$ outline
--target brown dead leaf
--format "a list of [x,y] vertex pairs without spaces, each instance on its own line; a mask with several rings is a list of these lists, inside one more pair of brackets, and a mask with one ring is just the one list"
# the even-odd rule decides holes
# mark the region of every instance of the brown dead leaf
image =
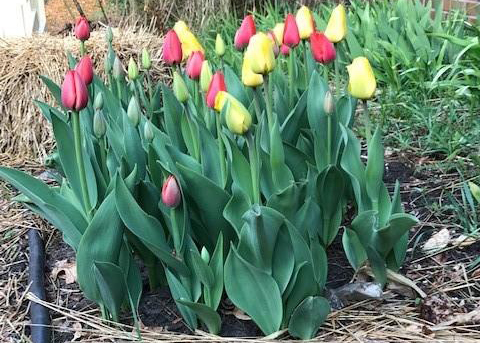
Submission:
[[67,259],[65,259],[56,262],[54,267],[52,270],[51,275],[54,280],[61,274],[61,276],[65,281],[66,284],[71,284],[77,281],[76,265],[75,262],[70,262],[69,263]]
[[252,320],[251,317],[250,317],[241,310],[239,308],[235,307],[233,311],[229,311],[225,313],[227,314],[231,314],[237,318],[241,320]]
[[469,246],[477,242],[477,241],[478,240],[473,237],[462,234],[454,240],[453,245],[457,246],[461,248]]
[[423,248],[424,251],[436,250],[440,250],[448,245],[451,239],[449,230],[445,228],[430,237],[424,245]]
[[447,328],[453,324],[465,324],[469,323],[471,324],[475,324],[480,322],[480,308],[477,308],[477,309],[470,312],[466,313],[457,314],[453,316],[448,320],[444,322],[440,323],[436,325],[431,329],[434,331],[439,330],[443,330]]

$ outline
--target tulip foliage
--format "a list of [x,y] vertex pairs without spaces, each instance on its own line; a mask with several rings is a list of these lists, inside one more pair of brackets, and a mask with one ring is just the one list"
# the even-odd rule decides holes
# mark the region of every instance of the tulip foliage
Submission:
[[[17,199],[48,220],[62,232],[65,240],[77,253],[78,281],[86,296],[100,304],[105,318],[118,320],[121,309],[128,307],[136,317],[142,286],[138,259],[147,267],[151,289],[166,283],[186,324],[194,330],[201,321],[212,333],[219,333],[222,321],[217,309],[224,294],[253,320],[266,335],[287,327],[293,336],[305,339],[313,337],[331,310],[324,296],[327,273],[327,249],[337,236],[346,210],[356,211],[356,218],[342,231],[345,254],[355,270],[369,263],[378,282],[385,284],[387,269],[398,270],[404,261],[409,230],[417,219],[403,212],[398,183],[392,196],[383,182],[384,155],[380,128],[368,136],[368,162],[361,160],[361,145],[353,130],[358,97],[365,106],[375,90],[375,80],[367,61],[349,66],[351,94],[340,89],[332,93],[324,76],[329,62],[335,59],[335,45],[322,33],[317,31],[309,9],[303,8],[296,16],[287,14],[285,25],[276,26],[270,35],[256,31],[253,16],[248,16],[237,31],[234,44],[243,59],[242,65],[228,65],[222,60],[227,46],[220,35],[216,40],[217,57],[209,60],[198,40],[182,21],[166,34],[163,54],[164,62],[172,68],[173,85],[153,84],[149,77],[150,59],[147,51],[143,51],[140,67],[131,59],[127,74],[113,51],[111,32],[107,32],[109,47],[105,65],[107,81],[95,76],[88,87],[83,80],[91,63],[81,61],[77,71],[69,71],[61,89],[47,78],[43,78],[57,101],[56,107],[37,101],[38,105],[52,126],[57,143],[59,179],[58,186],[52,187],[22,172],[1,167],[0,175],[24,194]],[[274,47],[285,46],[291,51],[289,56],[278,55]],[[332,21],[342,19],[342,10],[335,10]],[[345,25],[333,22],[331,30]],[[78,63],[71,56],[70,68]],[[342,32],[333,36],[341,40]],[[303,81],[296,80],[303,73]]]

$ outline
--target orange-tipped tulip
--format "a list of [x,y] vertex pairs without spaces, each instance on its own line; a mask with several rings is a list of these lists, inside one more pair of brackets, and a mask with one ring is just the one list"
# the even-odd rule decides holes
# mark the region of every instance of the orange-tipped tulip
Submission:
[[251,39],[247,49],[247,53],[249,54],[251,63],[250,64],[251,68],[254,73],[261,74],[268,74],[274,69],[275,65],[275,57],[273,49],[273,44],[270,38],[265,34],[265,33],[261,32],[254,35]]
[[215,100],[216,96],[219,91],[225,91],[227,90],[223,73],[219,71],[217,71],[213,76],[210,83],[208,90],[206,94],[206,98],[207,106],[211,108],[215,108]]
[[61,89],[61,100],[64,107],[70,110],[75,111],[79,111],[86,107],[88,102],[88,91],[84,81],[78,72],[74,70],[69,70],[64,79]]
[[237,50],[242,50],[248,45],[251,38],[256,33],[256,29],[254,21],[253,15],[247,15],[243,20],[241,25],[236,32],[234,39],[234,45]]
[[85,17],[81,16],[82,17],[77,18],[75,25],[75,34],[76,38],[82,41],[85,41],[89,39],[90,35],[90,27],[88,21]]
[[325,31],[325,34],[330,41],[334,43],[339,42],[344,39],[347,33],[347,21],[345,8],[343,4],[339,4],[332,12],[328,22],[327,27]]
[[202,67],[202,64],[204,60],[204,56],[202,52],[200,51],[196,51],[191,54],[187,62],[186,69],[186,73],[189,78],[196,80],[198,80],[200,76]]
[[84,55],[80,60],[75,68],[75,69],[79,74],[82,78],[86,86],[90,85],[93,80],[93,64],[91,59],[88,55]]
[[351,95],[359,99],[367,100],[373,97],[376,89],[376,80],[373,71],[369,62],[367,58],[363,57],[358,57],[353,60],[352,64],[347,66],[347,70],[349,75],[349,79],[348,90]]
[[215,109],[220,112],[222,111],[225,106],[227,106],[227,110],[225,116],[225,121],[229,130],[233,133],[240,135],[245,134],[249,129],[252,123],[252,119],[250,114],[243,104],[231,95],[225,91],[221,91],[216,95],[215,104]]
[[334,46],[323,33],[319,32],[314,32],[310,37],[310,43],[312,54],[315,60],[320,63],[326,64],[332,61],[336,58],[336,51]]
[[295,17],[291,14],[286,15],[285,24],[283,35],[283,43],[291,48],[292,48],[298,45],[300,41],[300,37]]
[[315,30],[314,19],[310,10],[307,6],[303,6],[297,11],[296,18],[296,23],[298,28],[299,34],[301,39],[308,39],[312,35]]
[[168,207],[173,208],[177,207],[180,203],[181,199],[181,192],[177,182],[174,176],[170,175],[163,184],[162,189],[162,202]]
[[177,34],[174,30],[169,30],[164,38],[163,47],[163,59],[166,64],[171,65],[180,63],[182,60],[182,48],[181,43]]

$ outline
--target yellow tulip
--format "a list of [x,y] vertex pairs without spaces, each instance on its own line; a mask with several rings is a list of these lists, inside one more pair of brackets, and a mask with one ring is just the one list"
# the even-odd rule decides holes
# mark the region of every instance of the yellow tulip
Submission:
[[296,17],[296,21],[299,33],[301,39],[308,39],[315,30],[314,24],[314,20],[310,10],[307,6],[303,5],[297,12]]
[[283,38],[284,28],[285,24],[283,22],[281,23],[277,23],[273,29],[273,32],[279,45],[281,45],[283,42]]
[[222,57],[225,53],[225,44],[223,39],[221,35],[219,34],[217,34],[215,44],[215,51],[217,56]]
[[345,7],[340,3],[332,12],[328,22],[327,27],[324,33],[327,38],[332,42],[335,43],[339,42],[344,39],[347,33],[347,23]]
[[376,80],[373,71],[369,62],[367,58],[363,57],[358,57],[353,60],[352,64],[347,66],[347,70],[349,75],[349,79],[348,90],[352,96],[357,98],[366,100],[372,98],[375,92],[376,88]]
[[251,68],[251,58],[247,51],[244,55],[242,69],[242,81],[245,86],[251,87],[255,87],[260,85],[263,84],[263,75],[261,74],[254,73]]
[[240,135],[245,134],[249,129],[252,123],[252,119],[250,114],[243,104],[234,97],[225,91],[221,91],[217,93],[215,101],[215,109],[220,112],[224,106],[227,106],[225,116],[225,121],[229,130],[233,133]]
[[208,90],[212,77],[212,73],[210,65],[208,61],[209,60],[204,60],[202,64],[200,76],[200,82],[201,90],[206,93]]
[[273,70],[275,66],[275,58],[273,48],[274,48],[272,40],[264,33],[260,32],[251,37],[249,44],[247,48],[247,52],[251,58],[251,68],[254,73],[261,74],[267,74]]
[[196,51],[200,51],[204,54],[204,49],[195,36],[190,30],[184,21],[177,21],[173,28],[179,38],[182,46],[182,55],[183,53],[182,59],[184,60],[188,58],[192,53]]

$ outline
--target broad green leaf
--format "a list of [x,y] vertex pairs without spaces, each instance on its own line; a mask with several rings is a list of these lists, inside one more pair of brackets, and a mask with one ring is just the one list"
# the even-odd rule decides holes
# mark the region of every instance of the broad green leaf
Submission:
[[386,269],[385,261],[384,260],[375,249],[370,246],[369,245],[366,249],[367,254],[369,262],[375,277],[376,281],[382,285],[382,288],[384,284],[385,285],[387,280]]
[[308,119],[311,129],[318,132],[322,132],[322,125],[320,119],[323,116],[325,116],[324,107],[324,100],[328,87],[323,77],[319,75],[317,71],[314,71],[311,77],[310,82],[308,89],[307,104],[307,109]]
[[43,75],[40,75],[40,78],[44,83],[52,94],[57,104],[61,105],[62,104],[61,99],[61,90],[60,86],[59,86],[50,79],[47,77]]
[[180,151],[184,152],[186,147],[183,142],[181,130],[181,120],[184,111],[182,105],[178,101],[170,88],[162,84],[163,101],[164,123],[165,128],[166,132],[171,140],[172,144],[177,147]]
[[375,210],[378,205],[380,190],[383,183],[384,163],[384,152],[383,145],[381,139],[381,131],[379,127],[378,127],[369,143],[368,152],[368,159],[367,166],[365,171],[366,179],[366,186],[367,192],[374,206]]
[[196,313],[198,317],[207,327],[210,333],[215,334],[215,335],[219,333],[221,326],[221,319],[218,313],[207,305],[199,303],[196,303],[180,299],[176,302],[185,306],[186,306]]
[[223,188],[220,164],[220,158],[218,142],[207,129],[203,124],[199,123],[198,125],[199,135],[199,139],[203,171],[203,175],[210,179],[222,188]]
[[245,91],[245,88],[235,72],[234,72],[230,66],[224,64],[224,71],[226,87],[229,93],[231,94],[245,106],[248,107],[250,102]]
[[310,246],[312,259],[312,266],[314,273],[315,280],[318,284],[320,291],[324,288],[326,283],[328,270],[327,256],[325,250],[317,238],[311,240]]
[[125,155],[130,168],[129,173],[136,165],[138,170],[138,179],[144,179],[146,172],[146,155],[142,145],[141,139],[137,128],[131,124],[130,119],[129,121],[125,112],[124,114],[123,143],[125,151]]
[[378,252],[382,254],[385,257],[388,252],[389,252],[402,236],[406,233],[417,223],[418,223],[418,219],[411,215],[402,213],[398,213],[391,216],[391,217],[387,225],[383,227],[376,230],[376,234],[374,237],[374,245]]
[[367,256],[365,250],[360,241],[355,231],[350,229],[346,228],[343,234],[342,241],[344,250],[347,258],[351,266],[356,270],[360,268],[367,259]]
[[295,337],[305,340],[313,338],[320,327],[326,319],[330,311],[330,306],[328,302],[325,298],[317,296],[309,296],[302,301],[295,309],[289,321],[288,329],[290,334]]
[[270,162],[272,174],[272,178],[275,188],[277,192],[281,191],[290,186],[294,181],[293,174],[285,163],[285,159],[282,139],[281,137],[277,120],[275,120],[272,130],[270,133]]
[[295,260],[294,255],[289,253],[284,253],[287,251],[292,251],[292,246],[291,239],[286,227],[283,225],[280,229],[277,236],[277,240],[275,244],[273,255],[272,268],[272,275],[276,282],[282,295],[285,291],[294,271],[295,264]]
[[359,213],[352,222],[351,225],[353,230],[357,235],[360,241],[365,249],[370,243],[373,235],[378,226],[378,221],[377,212],[373,210],[369,210],[371,211],[367,211]]
[[301,202],[303,198],[304,188],[302,184],[298,184],[292,183],[286,188],[273,194],[267,201],[267,206],[274,209],[280,213],[288,219],[288,220],[293,221],[295,217],[298,207]]
[[204,295],[205,303],[210,307],[215,310],[217,309],[220,303],[222,297],[224,285],[224,247],[223,236],[221,233],[218,237],[216,246],[210,260],[209,265],[213,273],[214,277],[214,285],[210,288],[204,288]]
[[233,194],[223,211],[223,216],[231,225],[235,229],[237,236],[240,236],[241,230],[244,224],[243,217],[246,211],[250,210],[251,204],[245,193],[241,190],[233,187]]
[[100,302],[104,304],[112,315],[114,321],[119,321],[120,308],[125,299],[128,295],[125,283],[125,277],[121,269],[115,264],[108,262],[95,261],[92,267],[94,279],[101,295],[101,300]]
[[177,307],[189,328],[193,330],[197,329],[197,317],[194,311],[189,307],[181,303],[179,300],[192,302],[191,294],[189,292],[175,275],[166,267],[165,272],[167,280],[172,296],[176,303]]
[[213,272],[206,262],[202,258],[197,250],[192,249],[190,252],[192,259],[194,272],[198,277],[201,282],[206,286],[204,287],[212,288],[215,281]]
[[253,194],[251,172],[250,165],[246,158],[243,154],[239,149],[235,141],[229,140],[231,151],[231,164],[232,178],[237,187],[241,188],[251,201],[253,201]]

